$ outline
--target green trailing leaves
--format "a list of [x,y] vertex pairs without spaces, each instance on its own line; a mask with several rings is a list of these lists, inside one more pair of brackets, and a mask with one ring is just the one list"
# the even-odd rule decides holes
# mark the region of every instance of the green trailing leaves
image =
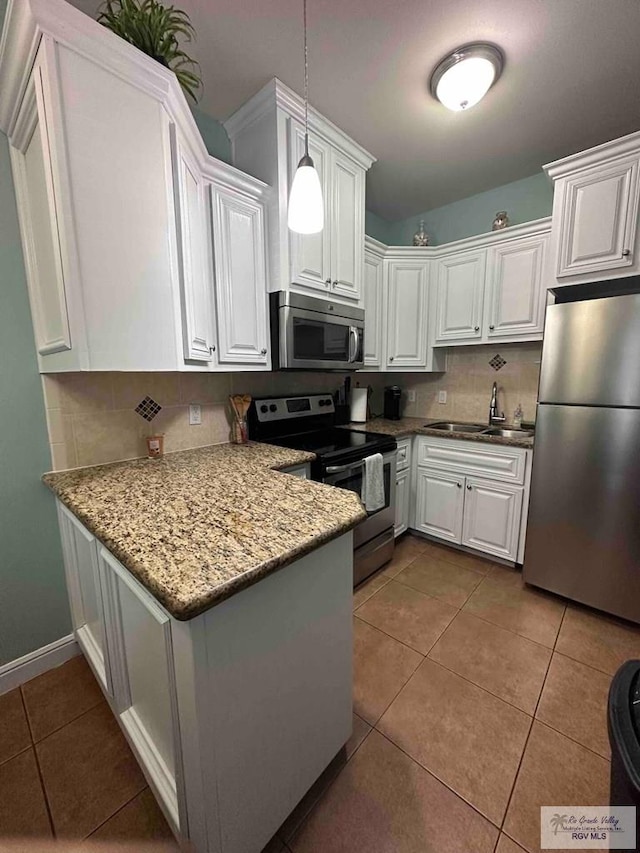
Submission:
[[184,91],[196,102],[202,86],[198,63],[180,48],[179,37],[190,43],[195,37],[195,32],[187,13],[172,6],[166,6],[157,0],[105,0],[100,8],[97,21],[145,53],[173,71]]

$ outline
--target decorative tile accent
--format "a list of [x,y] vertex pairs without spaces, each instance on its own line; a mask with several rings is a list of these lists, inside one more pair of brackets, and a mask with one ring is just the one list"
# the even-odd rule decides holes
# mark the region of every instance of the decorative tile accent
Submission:
[[151,398],[147,395],[138,405],[135,410],[139,415],[149,422],[153,420],[160,411],[163,408]]
[[495,370],[498,371],[507,364],[506,360],[499,354],[497,354],[489,361],[489,365]]

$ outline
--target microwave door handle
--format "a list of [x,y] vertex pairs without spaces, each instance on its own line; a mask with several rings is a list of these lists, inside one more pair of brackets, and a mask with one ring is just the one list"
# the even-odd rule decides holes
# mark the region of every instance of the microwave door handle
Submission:
[[358,345],[359,341],[358,334],[358,329],[354,326],[349,326],[349,363],[354,363],[356,359],[358,351]]

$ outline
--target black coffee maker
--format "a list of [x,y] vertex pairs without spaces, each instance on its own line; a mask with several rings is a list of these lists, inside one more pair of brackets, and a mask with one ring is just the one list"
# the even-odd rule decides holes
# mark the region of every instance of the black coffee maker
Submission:
[[399,386],[394,385],[385,387],[384,394],[384,418],[390,420],[400,420],[401,416],[401,400],[402,392]]

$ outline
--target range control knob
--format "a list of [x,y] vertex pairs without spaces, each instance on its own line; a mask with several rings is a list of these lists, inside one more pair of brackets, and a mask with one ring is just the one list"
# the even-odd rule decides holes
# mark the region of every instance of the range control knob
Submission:
[[324,401],[325,403],[325,405],[330,406],[332,402],[333,401],[329,398],[328,398]]
[[276,412],[277,410],[277,406],[276,404],[272,404],[269,406],[269,410],[272,412]]
[[264,404],[260,406],[260,410],[262,413],[266,413],[268,410],[268,409],[267,405],[264,405]]
[[318,404],[320,407],[324,407],[326,405],[326,401],[324,399],[320,399],[322,400],[319,400]]

